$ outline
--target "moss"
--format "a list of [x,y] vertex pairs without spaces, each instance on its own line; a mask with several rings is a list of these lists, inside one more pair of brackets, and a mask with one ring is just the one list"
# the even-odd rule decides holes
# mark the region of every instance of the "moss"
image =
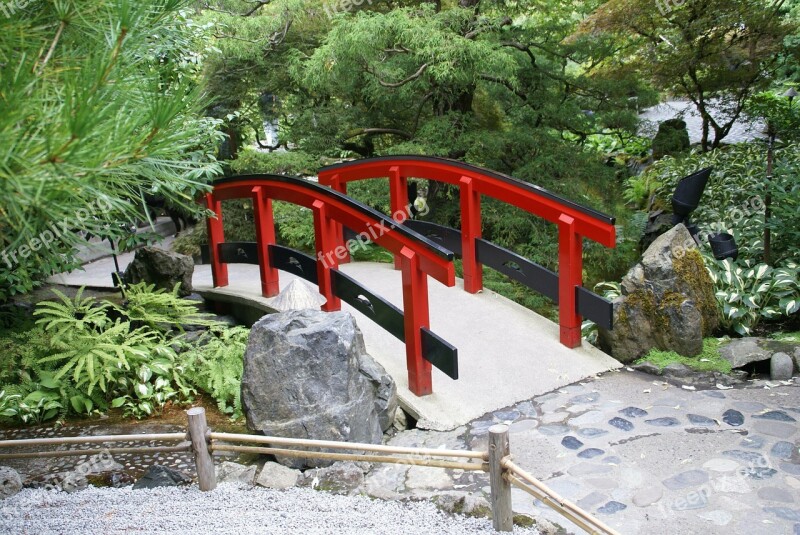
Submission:
[[673,262],[673,268],[680,278],[689,286],[693,295],[697,297],[696,307],[701,311],[702,330],[703,334],[710,334],[716,326],[718,321],[718,311],[716,298],[714,292],[714,286],[705,268],[703,257],[697,249],[690,249],[682,256],[675,255]]
[[491,508],[486,506],[477,506],[467,513],[464,513],[466,516],[478,518],[491,518],[492,515]]
[[664,351],[656,349],[652,349],[649,353],[642,358],[636,361],[635,364],[639,364],[645,362],[649,362],[661,369],[671,364],[676,363],[683,364],[697,371],[706,372],[713,372],[730,373],[731,369],[730,362],[721,357],[719,350],[719,341],[715,338],[706,338],[703,342],[703,348],[702,353],[694,357],[685,357],[673,351]]
[[513,524],[520,527],[524,528],[528,528],[532,527],[536,525],[536,521],[531,517],[527,515],[521,514],[515,514],[513,517]]

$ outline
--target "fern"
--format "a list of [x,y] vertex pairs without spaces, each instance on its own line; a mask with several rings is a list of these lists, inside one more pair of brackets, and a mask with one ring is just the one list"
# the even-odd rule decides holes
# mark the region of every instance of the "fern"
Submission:
[[158,340],[157,334],[145,329],[131,330],[130,323],[118,320],[115,324],[101,333],[93,334],[79,333],[71,337],[68,343],[53,338],[54,345],[60,352],[39,360],[39,363],[66,361],[55,374],[55,378],[59,379],[71,372],[71,377],[77,387],[85,387],[87,395],[91,396],[95,386],[99,386],[102,391],[106,392],[109,383],[113,383],[121,370],[129,371],[134,366],[148,357],[148,347]]
[[212,319],[213,315],[199,312],[195,303],[179,297],[180,284],[176,284],[172,292],[167,292],[163,289],[155,289],[155,285],[144,283],[140,283],[126,287],[126,299],[122,307],[109,302],[105,303],[134,322],[140,323],[160,332],[166,332],[175,327],[182,331],[182,326],[188,324],[207,326],[215,326],[220,324]]
[[90,297],[81,299],[85,287],[81,287],[74,298],[70,299],[61,292],[55,289],[51,290],[59,297],[61,302],[53,301],[43,301],[37,304],[37,309],[32,313],[40,318],[36,321],[36,325],[43,325],[46,331],[53,332],[53,342],[65,342],[80,334],[97,333],[103,330],[111,321],[107,315],[107,311],[110,307],[110,303],[97,303],[95,299]]
[[242,327],[233,327],[212,330],[191,349],[183,354],[185,367],[188,379],[200,389],[206,392],[215,399],[220,410],[235,419],[242,416],[241,395],[241,379],[243,371],[243,357],[249,334],[249,329]]

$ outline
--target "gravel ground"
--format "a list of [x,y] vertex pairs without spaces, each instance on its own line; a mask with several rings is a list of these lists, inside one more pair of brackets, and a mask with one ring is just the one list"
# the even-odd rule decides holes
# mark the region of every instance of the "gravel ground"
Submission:
[[[222,484],[214,491],[204,493],[195,488],[160,488],[152,490],[133,490],[129,488],[89,488],[72,494],[38,489],[26,489],[2,502],[0,509],[0,533],[27,534],[71,534],[161,533],[268,534],[302,533],[306,535],[323,534],[446,534],[461,535],[494,533],[490,520],[470,518],[443,513],[430,502],[403,502],[375,500],[360,496],[351,497],[304,489],[281,491]],[[536,535],[536,530],[515,528],[517,534]]]

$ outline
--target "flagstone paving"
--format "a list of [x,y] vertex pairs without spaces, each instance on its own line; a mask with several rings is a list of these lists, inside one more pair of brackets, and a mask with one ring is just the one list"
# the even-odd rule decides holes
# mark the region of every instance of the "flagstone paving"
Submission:
[[[489,414],[449,433],[413,431],[398,435],[391,443],[414,446],[487,449],[489,427],[501,423],[509,425],[513,460],[564,497],[591,512],[622,533],[662,534],[716,532],[758,534],[800,533],[800,385],[797,380],[784,382],[748,381],[745,388],[692,392],[638,372],[620,371],[578,383]],[[431,486],[414,473],[432,469],[385,466],[374,468],[366,477],[366,493],[381,497],[432,496],[449,489],[489,496],[488,479],[482,474],[449,471],[450,486],[438,474]],[[514,511],[547,518],[576,533],[580,530],[522,491],[513,489]]]

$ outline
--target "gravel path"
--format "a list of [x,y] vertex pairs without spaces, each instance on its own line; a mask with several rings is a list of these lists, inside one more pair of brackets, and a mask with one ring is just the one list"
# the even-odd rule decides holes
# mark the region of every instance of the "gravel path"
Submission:
[[[0,509],[0,533],[27,534],[78,534],[155,533],[274,534],[301,533],[305,535],[324,534],[411,534],[415,535],[440,534],[464,535],[493,533],[490,520],[444,514],[428,501],[416,502],[381,501],[359,496],[351,497],[304,489],[281,491],[222,484],[215,491],[202,493],[196,487],[135,490],[129,488],[89,488],[72,494],[38,489],[26,489],[2,502]],[[514,528],[517,534],[534,535],[539,532],[529,529]]]

